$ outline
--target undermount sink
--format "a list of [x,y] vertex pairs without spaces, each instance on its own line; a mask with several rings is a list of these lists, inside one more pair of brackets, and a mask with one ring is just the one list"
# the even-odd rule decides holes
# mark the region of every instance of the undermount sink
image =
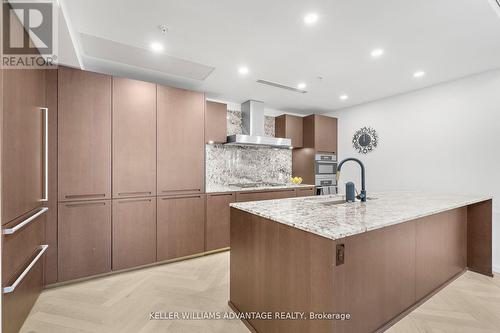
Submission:
[[[321,204],[327,206],[338,205],[346,203],[349,203],[344,200],[346,199],[334,199],[336,200],[332,200],[321,202]],[[378,199],[379,198],[371,197],[367,197],[367,201],[374,200]],[[359,200],[355,201],[358,202],[359,202]]]

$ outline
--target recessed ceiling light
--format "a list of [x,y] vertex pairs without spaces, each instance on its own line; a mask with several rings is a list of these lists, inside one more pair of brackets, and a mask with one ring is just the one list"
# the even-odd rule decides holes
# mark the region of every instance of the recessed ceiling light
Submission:
[[162,44],[157,42],[153,42],[151,45],[151,49],[155,52],[159,52],[163,51],[164,48]]
[[371,55],[373,58],[377,58],[383,55],[384,54],[384,50],[380,48],[372,50]]
[[413,75],[415,78],[419,78],[424,77],[426,73],[423,71],[418,71],[413,74]]
[[239,66],[238,73],[241,75],[245,75],[249,73],[249,71],[248,67],[244,66],[240,67]]
[[310,25],[315,24],[318,20],[319,17],[318,16],[316,13],[308,13],[304,18],[304,23],[308,25]]
[[349,96],[345,94],[341,95],[340,96],[339,98],[341,98],[339,99],[345,101],[346,100],[350,97]]
[[308,86],[304,83],[299,83],[297,86],[298,89],[302,89],[302,90],[306,88]]

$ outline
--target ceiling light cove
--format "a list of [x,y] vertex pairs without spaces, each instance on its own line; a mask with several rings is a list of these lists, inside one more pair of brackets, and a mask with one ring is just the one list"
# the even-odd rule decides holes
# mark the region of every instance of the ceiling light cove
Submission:
[[314,13],[308,13],[308,14],[304,16],[304,23],[307,25],[313,25],[317,22],[319,18],[318,14]]
[[414,78],[421,78],[425,76],[427,74],[423,71],[417,71],[413,74]]
[[349,100],[349,96],[347,94],[343,94],[339,96],[339,99],[343,101],[347,100],[348,98]]
[[157,42],[152,42],[150,48],[151,46],[152,51],[157,52],[162,52],[164,50],[164,46],[162,44]]
[[244,66],[242,66],[238,68],[238,72],[240,75],[244,75],[243,76],[248,74],[249,72],[249,71],[248,67]]
[[304,83],[299,83],[297,86],[297,88],[302,90],[306,88],[308,86]]
[[382,56],[385,52],[383,49],[379,48],[375,49],[371,51],[371,56],[374,58],[378,58]]

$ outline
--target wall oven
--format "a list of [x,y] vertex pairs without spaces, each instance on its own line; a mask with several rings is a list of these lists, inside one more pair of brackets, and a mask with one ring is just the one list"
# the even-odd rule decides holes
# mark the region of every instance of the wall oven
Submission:
[[315,154],[315,184],[317,188],[317,195],[336,194],[337,192],[336,174],[337,170],[337,156],[334,154]]

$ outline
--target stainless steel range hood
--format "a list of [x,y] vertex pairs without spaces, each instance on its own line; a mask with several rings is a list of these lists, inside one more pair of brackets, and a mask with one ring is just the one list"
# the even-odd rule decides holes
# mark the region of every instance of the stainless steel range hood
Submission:
[[265,136],[264,127],[264,102],[249,100],[241,105],[243,128],[243,134],[232,135],[227,137],[227,144],[232,145],[246,145],[269,146],[279,148],[291,148],[291,139],[270,137]]

